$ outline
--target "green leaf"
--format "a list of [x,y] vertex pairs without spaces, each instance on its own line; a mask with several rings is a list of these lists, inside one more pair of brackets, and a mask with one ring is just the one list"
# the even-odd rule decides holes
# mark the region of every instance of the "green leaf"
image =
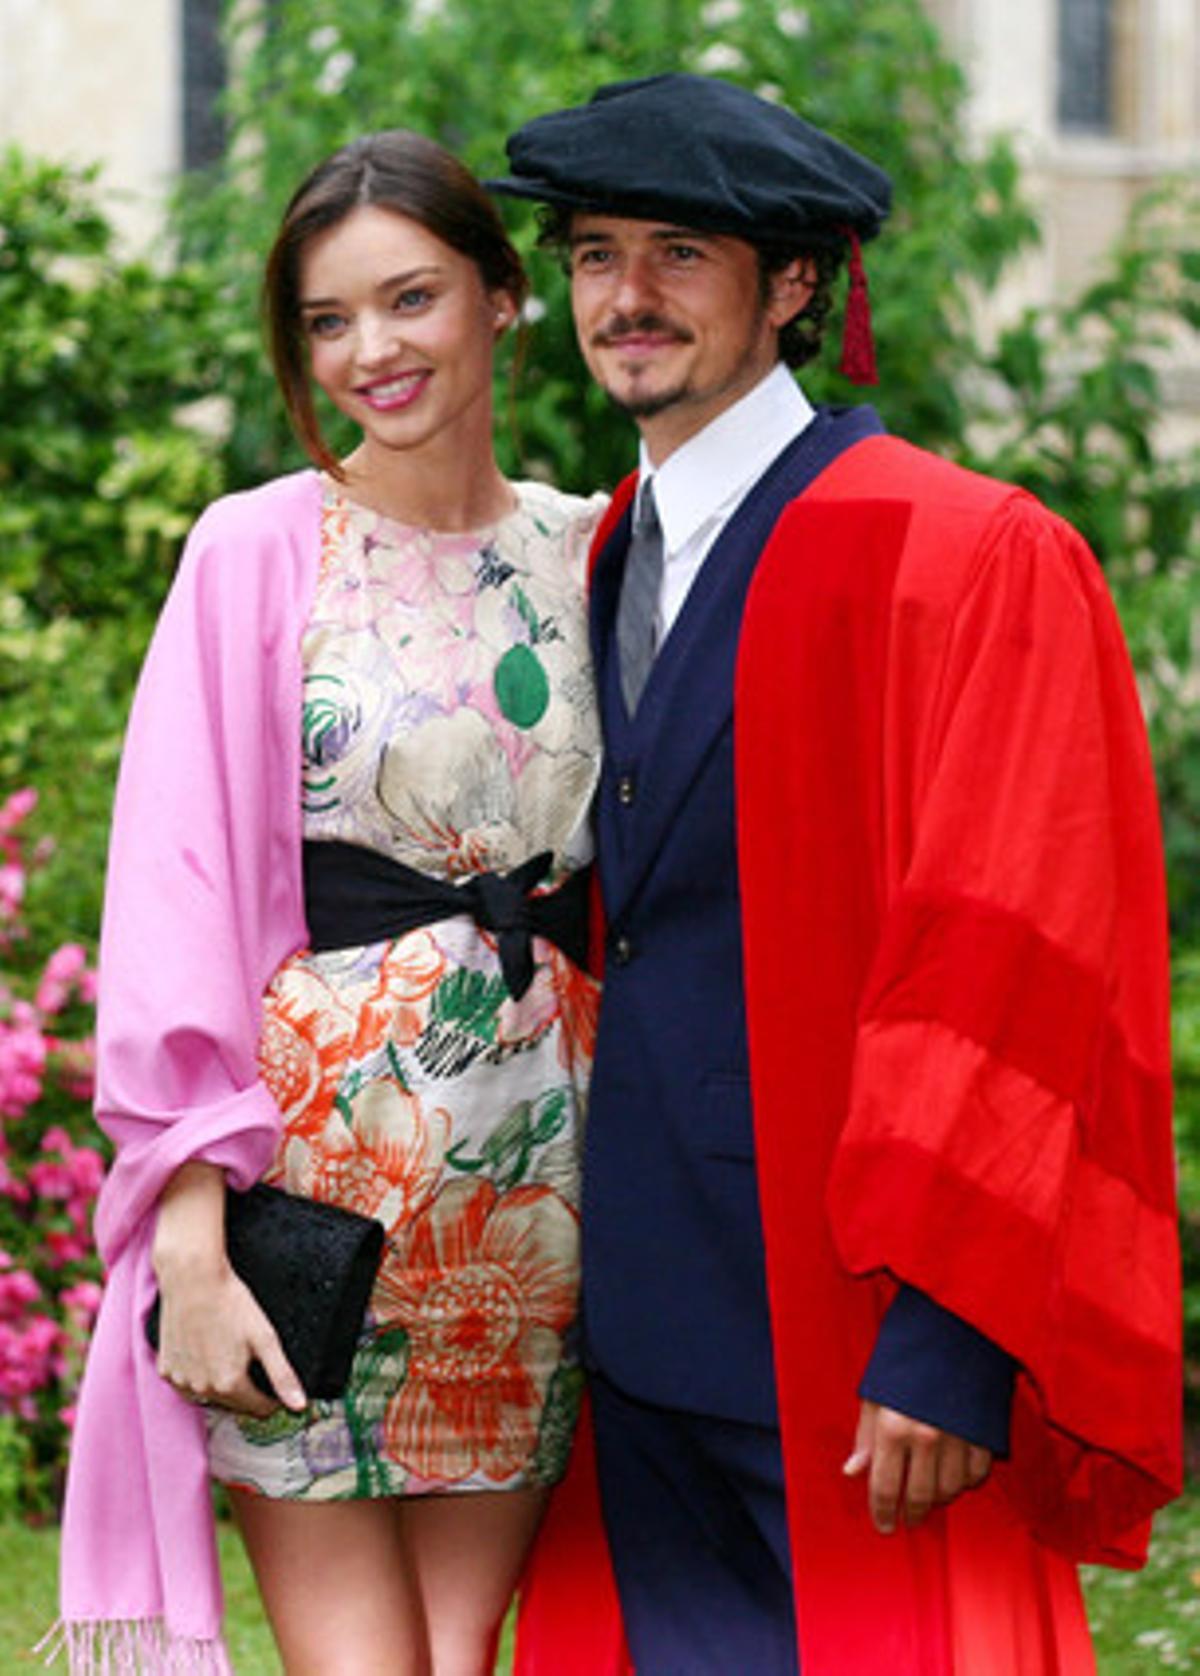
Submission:
[[431,1016],[435,1022],[452,1026],[467,1034],[474,1035],[488,1042],[495,1041],[497,1015],[508,994],[503,978],[464,968],[452,972],[440,982],[432,997]]

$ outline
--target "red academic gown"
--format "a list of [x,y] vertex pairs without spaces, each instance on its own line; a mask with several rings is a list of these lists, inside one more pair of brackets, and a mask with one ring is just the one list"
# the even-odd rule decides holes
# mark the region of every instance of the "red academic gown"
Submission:
[[[1074,1567],[1081,1559],[1134,1567],[1145,1558],[1149,1515],[1182,1485],[1180,1300],[1171,1139],[1165,900],[1153,779],[1132,673],[1104,582],[1079,536],[1023,492],[972,475],[888,437],[854,445],[784,512],[762,556],[745,610],[736,684],[735,735],[746,986],[757,1152],[803,1676],[1081,1676],[1094,1668]],[[1006,1348],[1019,1363],[1010,1460],[918,1530],[881,1538],[869,1525],[864,1484],[839,1472],[855,1435],[858,1381],[898,1278],[919,1288]],[[524,1595],[516,1676],[617,1676],[628,1668],[598,1527],[587,1434],[536,1548]],[[600,547],[630,496],[625,484],[596,540]]]

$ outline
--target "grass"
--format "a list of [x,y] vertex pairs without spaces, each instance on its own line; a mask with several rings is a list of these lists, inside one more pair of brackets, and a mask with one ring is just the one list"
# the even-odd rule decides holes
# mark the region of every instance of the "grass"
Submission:
[[[15,1676],[23,1670],[41,1670],[42,1660],[30,1651],[55,1618],[58,1533],[54,1528],[31,1529],[16,1523],[0,1524],[0,1676]],[[282,1676],[282,1668],[259,1606],[256,1589],[238,1537],[227,1523],[218,1528],[227,1605],[227,1637],[237,1676]]]
[[[1117,1573],[1088,1568],[1085,1584],[1101,1676],[1146,1676],[1166,1670],[1200,1670],[1200,1492],[1194,1492],[1158,1519],[1149,1564],[1141,1573]],[[54,1616],[57,1531],[10,1524],[0,1526],[0,1676],[41,1668],[30,1650]],[[221,1526],[220,1537],[228,1607],[228,1636],[235,1669],[242,1676],[281,1676],[281,1668],[259,1608],[255,1588],[237,1538],[229,1526]]]
[[1143,1572],[1133,1573],[1085,1568],[1084,1583],[1101,1676],[1141,1676],[1166,1670],[1200,1670],[1200,1491],[1194,1490],[1156,1519],[1149,1561]]

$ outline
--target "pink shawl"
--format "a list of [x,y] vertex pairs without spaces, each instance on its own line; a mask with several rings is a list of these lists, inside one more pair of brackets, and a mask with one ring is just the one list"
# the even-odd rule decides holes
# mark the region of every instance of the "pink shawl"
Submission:
[[109,1276],[84,1378],[69,1469],[64,1520],[60,1628],[54,1652],[67,1648],[71,1671],[127,1670],[214,1673],[230,1669],[221,1638],[222,1601],[211,1506],[203,1415],[159,1379],[141,1325],[155,1287],[149,1260],[155,1204],[165,1182],[184,1160],[200,1158],[222,1166],[235,1186],[248,1186],[263,1172],[275,1149],[280,1113],[256,1071],[261,997],[278,964],[306,940],[300,869],[301,642],[318,570],[321,489],[317,475],[308,470],[217,502],[197,521],[148,655],[130,719],[116,799],[101,946],[96,1116],[118,1151],[97,1207],[97,1240]]

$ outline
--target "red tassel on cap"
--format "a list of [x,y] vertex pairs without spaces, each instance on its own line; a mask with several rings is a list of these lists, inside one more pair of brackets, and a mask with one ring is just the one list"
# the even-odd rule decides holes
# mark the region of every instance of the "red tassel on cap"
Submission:
[[844,376],[856,384],[878,384],[878,377],[867,280],[859,238],[853,229],[845,227],[844,232],[849,242],[849,287],[845,309],[842,352],[838,370]]

